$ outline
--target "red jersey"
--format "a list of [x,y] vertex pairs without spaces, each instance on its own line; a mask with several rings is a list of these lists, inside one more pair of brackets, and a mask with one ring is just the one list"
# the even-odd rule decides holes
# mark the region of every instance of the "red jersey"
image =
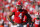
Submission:
[[34,21],[35,25],[35,27],[39,27],[39,20],[36,19],[38,18],[34,18],[35,23]]
[[14,22],[18,23],[22,23],[23,21],[23,19],[24,15],[28,12],[26,10],[22,10],[22,12],[18,11],[20,10],[15,9],[14,8],[12,12],[15,12],[14,18]]

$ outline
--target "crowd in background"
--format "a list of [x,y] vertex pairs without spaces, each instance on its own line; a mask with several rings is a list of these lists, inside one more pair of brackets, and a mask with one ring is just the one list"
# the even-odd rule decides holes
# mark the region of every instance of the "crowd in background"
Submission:
[[31,18],[37,17],[34,15],[36,15],[38,10],[40,10],[40,0],[0,0],[0,20],[2,19],[2,21],[0,21],[0,23],[2,23],[3,20],[5,24],[7,22],[9,24],[10,24],[9,19],[8,21],[7,17],[12,10],[16,8],[17,8],[16,5],[17,2],[20,1],[22,2],[22,9],[26,9],[30,15],[31,16],[33,17]]

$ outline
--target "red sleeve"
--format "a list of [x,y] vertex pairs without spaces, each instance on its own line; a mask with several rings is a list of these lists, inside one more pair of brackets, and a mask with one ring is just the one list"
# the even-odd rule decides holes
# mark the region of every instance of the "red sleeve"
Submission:
[[24,16],[23,21],[23,22],[27,22],[27,16]]
[[12,12],[15,12],[16,10],[17,9],[13,9]]

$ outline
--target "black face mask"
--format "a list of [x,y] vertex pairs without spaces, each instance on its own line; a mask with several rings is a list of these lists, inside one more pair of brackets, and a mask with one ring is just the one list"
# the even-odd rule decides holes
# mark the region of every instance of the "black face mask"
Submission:
[[21,12],[24,10],[20,9],[18,10]]

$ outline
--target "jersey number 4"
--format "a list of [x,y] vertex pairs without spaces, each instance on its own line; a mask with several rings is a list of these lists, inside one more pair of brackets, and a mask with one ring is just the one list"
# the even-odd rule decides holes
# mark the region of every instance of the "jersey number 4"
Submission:
[[22,13],[19,14],[20,19],[22,19]]

